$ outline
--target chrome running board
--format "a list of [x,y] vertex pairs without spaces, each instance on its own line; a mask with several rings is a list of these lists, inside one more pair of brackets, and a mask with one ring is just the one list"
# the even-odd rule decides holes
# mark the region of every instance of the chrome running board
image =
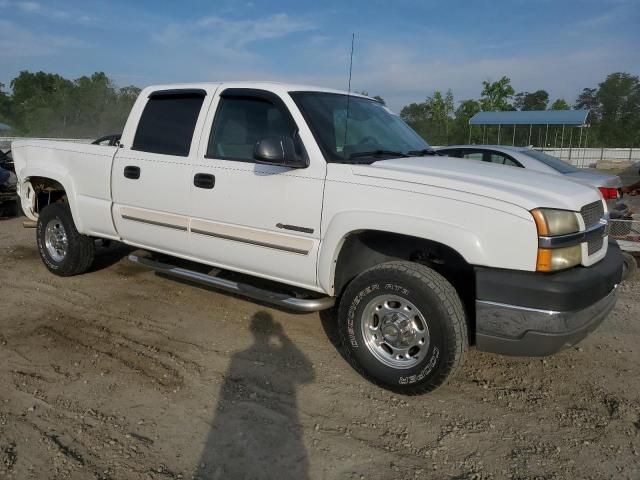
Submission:
[[127,258],[133,262],[150,268],[163,274],[247,297],[259,301],[271,304],[295,311],[310,312],[328,309],[335,305],[335,297],[324,296],[324,297],[307,299],[292,297],[286,294],[275,292],[206,274],[154,260],[150,258],[131,254]]

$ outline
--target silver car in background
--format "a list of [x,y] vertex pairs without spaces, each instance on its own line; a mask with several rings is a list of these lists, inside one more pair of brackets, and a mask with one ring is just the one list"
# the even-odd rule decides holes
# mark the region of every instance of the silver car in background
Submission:
[[578,168],[555,157],[528,147],[513,147],[493,145],[458,145],[439,148],[435,149],[440,153],[448,156],[495,163],[524,168],[541,172],[565,176],[581,183],[593,186],[599,189],[609,205],[619,199],[619,190],[622,186],[621,179],[617,175],[602,173],[594,169]]

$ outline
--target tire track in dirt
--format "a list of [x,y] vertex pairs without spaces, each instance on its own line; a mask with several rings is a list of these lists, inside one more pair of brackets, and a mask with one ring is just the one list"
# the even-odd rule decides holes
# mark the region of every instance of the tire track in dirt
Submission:
[[119,363],[150,381],[171,390],[181,387],[184,383],[183,375],[175,368],[166,364],[155,356],[139,348],[134,348],[135,343],[129,341],[123,337],[109,338],[103,332],[97,333],[88,328],[72,331],[66,330],[62,327],[45,325],[40,327],[33,331],[33,335],[44,335],[55,341],[57,347],[67,351],[79,346],[88,352],[96,353],[107,357]]

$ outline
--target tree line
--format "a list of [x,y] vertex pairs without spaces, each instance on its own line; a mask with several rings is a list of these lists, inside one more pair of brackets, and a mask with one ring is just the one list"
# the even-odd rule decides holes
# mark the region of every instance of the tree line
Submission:
[[11,133],[19,136],[91,138],[105,134],[121,132],[131,107],[141,90],[134,86],[119,88],[102,71],[73,80],[66,79],[59,75],[42,72],[34,73],[23,71],[10,82],[11,93],[7,92],[4,85],[0,82],[0,121],[13,127]]
[[[482,81],[481,98],[456,102],[452,91],[435,91],[422,102],[407,105],[401,109],[400,116],[434,146],[461,143],[497,143],[497,127],[469,129],[469,118],[481,111],[590,109],[589,122],[591,126],[585,136],[590,147],[608,146],[627,147],[640,145],[640,80],[638,76],[619,72],[610,75],[595,87],[584,88],[571,105],[564,99],[557,99],[549,106],[550,94],[544,89],[516,93],[509,78],[505,76],[496,81]],[[0,82],[0,122],[11,125],[13,134],[27,136],[93,138],[104,134],[121,132],[129,112],[141,89],[134,86],[119,88],[101,71],[71,81],[53,73],[23,71],[10,82],[10,91]],[[532,129],[522,127],[516,130],[516,144],[524,145],[529,142],[541,146],[547,136],[547,146],[558,140],[558,126],[544,133],[544,125]],[[501,143],[509,143],[511,132],[505,132]],[[384,102],[380,96],[374,96],[378,100]]]
[[[400,116],[433,145],[442,145],[466,143],[497,143],[498,127],[475,127],[470,130],[468,120],[480,111],[501,111],[568,110],[572,107],[565,99],[559,98],[549,105],[550,97],[548,92],[542,89],[531,92],[525,91],[516,93],[508,76],[504,76],[495,82],[483,81],[480,99],[464,99],[457,106],[450,88],[443,94],[437,90],[423,102],[410,104],[401,109]],[[589,147],[629,147],[640,146],[640,78],[629,73],[617,72],[608,75],[596,88],[584,88],[577,96],[573,104],[574,109],[587,109],[591,111],[588,118],[589,127],[581,141],[587,141]],[[518,127],[512,136],[513,126],[503,127],[502,143],[525,145],[530,143],[542,147],[546,136],[547,146],[560,145],[559,135],[561,127],[534,126],[530,131],[529,125]],[[577,132],[573,145],[578,144]],[[564,138],[564,145],[568,145],[568,139]]]

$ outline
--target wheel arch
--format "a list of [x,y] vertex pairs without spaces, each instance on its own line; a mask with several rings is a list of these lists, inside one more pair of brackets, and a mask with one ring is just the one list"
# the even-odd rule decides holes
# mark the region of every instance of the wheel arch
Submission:
[[68,204],[74,222],[79,231],[82,231],[80,218],[75,200],[75,190],[71,178],[67,176],[48,171],[41,171],[37,170],[29,173],[20,186],[20,196],[22,207],[28,217],[34,220],[38,218],[39,211],[47,205],[60,202]]
[[338,295],[344,286],[345,273],[338,273],[339,261],[346,259],[344,247],[353,248],[352,242],[363,236],[367,237],[373,234],[382,237],[386,242],[378,242],[377,247],[367,249],[367,253],[361,255],[364,263],[352,262],[356,265],[369,265],[370,261],[409,260],[415,247],[437,246],[443,251],[448,251],[466,265],[487,264],[487,252],[480,237],[474,232],[462,226],[433,219],[381,214],[377,212],[363,211],[365,212],[344,212],[335,216],[324,230],[326,232],[320,248],[318,267],[318,283],[323,290],[332,295]]
[[378,230],[360,230],[349,234],[344,240],[336,259],[334,275],[334,295],[340,296],[350,281],[362,272],[376,265],[388,262],[401,260],[410,261],[428,266],[444,276],[454,287],[458,293],[468,313],[468,318],[473,319],[475,300],[475,277],[473,267],[460,253],[453,248],[441,242],[413,236]]

